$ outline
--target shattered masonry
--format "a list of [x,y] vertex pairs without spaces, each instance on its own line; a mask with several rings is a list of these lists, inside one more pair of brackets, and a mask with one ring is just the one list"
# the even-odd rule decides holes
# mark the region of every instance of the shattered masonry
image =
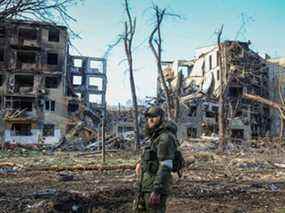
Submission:
[[[284,59],[271,59],[267,55],[263,57],[259,55],[249,48],[249,43],[234,41],[226,41],[222,43],[222,63],[225,64],[225,72],[223,76],[226,85],[225,94],[225,101],[227,133],[231,138],[242,139],[248,140],[266,136],[277,137],[280,126],[280,119],[276,111],[262,104],[252,102],[242,98],[243,93],[248,93],[261,96],[272,100],[279,101],[279,91],[278,86],[280,82],[282,94],[284,95],[284,74],[285,72]],[[219,105],[218,98],[220,94],[220,83],[219,74],[220,70],[218,46],[213,46],[197,49],[195,59],[191,60],[166,61],[162,63],[164,71],[164,75],[171,87],[172,95],[174,97],[179,89],[181,95],[179,96],[180,106],[180,118],[181,130],[180,134],[185,137],[198,137],[217,136],[218,132],[218,111]],[[162,89],[158,86],[158,95],[162,96]]]
[[10,21],[0,24],[0,107],[1,111],[0,130],[0,135],[5,142],[30,144],[31,143],[42,143],[53,144],[59,141],[65,133],[74,127],[79,120],[90,121],[86,126],[98,127],[102,113],[106,106],[105,98],[107,81],[106,76],[106,63],[105,59],[69,55],[68,33],[66,27],[49,25],[44,23],[21,21]]

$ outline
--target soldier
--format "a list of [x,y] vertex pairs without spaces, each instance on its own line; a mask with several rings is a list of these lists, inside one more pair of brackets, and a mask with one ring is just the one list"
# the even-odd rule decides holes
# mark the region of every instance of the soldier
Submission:
[[141,196],[145,208],[145,212],[152,213],[164,213],[166,210],[166,203],[172,181],[172,177],[171,172],[173,167],[173,163],[176,147],[177,137],[176,139],[177,128],[175,123],[170,121],[165,121],[164,112],[160,107],[150,107],[146,114],[147,122],[145,128],[145,135],[150,138],[150,143],[145,148],[140,161],[136,167],[136,172],[141,178],[141,183],[140,188]]

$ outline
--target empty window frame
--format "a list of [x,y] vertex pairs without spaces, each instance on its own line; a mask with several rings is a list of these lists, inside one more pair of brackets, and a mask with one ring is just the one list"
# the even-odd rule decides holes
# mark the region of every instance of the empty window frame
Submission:
[[2,48],[0,48],[0,62],[3,61],[4,61],[4,49]]
[[48,35],[48,41],[53,42],[59,42],[60,40],[60,32],[59,30],[55,28],[51,28],[50,30],[49,28]]
[[34,85],[34,76],[32,75],[15,75],[15,86],[19,88],[22,87],[33,87]]
[[73,86],[74,85],[81,85],[82,83],[82,76],[74,75],[72,79]]
[[13,100],[12,107],[12,108],[16,110],[16,109],[19,110],[24,110],[25,108],[25,111],[30,112],[33,110],[33,99],[23,98],[19,98],[21,99],[17,99]]
[[220,54],[218,50],[216,53],[216,63],[218,67],[220,64]]
[[89,102],[91,103],[102,104],[102,95],[94,94],[89,94]]
[[212,65],[212,55],[209,55],[209,70],[212,70],[213,66]]
[[53,124],[44,124],[43,127],[43,135],[44,137],[53,136],[55,135],[55,125]]
[[48,53],[47,56],[47,64],[50,65],[57,65],[58,63],[58,54],[56,53]]
[[178,70],[183,74],[183,77],[188,77],[189,73],[189,69],[188,66],[179,66]]
[[48,77],[48,75],[45,79],[45,87],[49,89],[53,89],[58,87],[59,81],[60,80],[56,77]]
[[217,69],[217,74],[216,72],[217,76],[216,75],[218,82],[220,78],[220,73],[219,69]]
[[31,124],[26,124],[20,123],[22,124],[12,124],[12,135],[17,136],[31,136],[32,134],[31,128]]
[[103,80],[102,78],[94,77],[89,77],[88,80],[89,86],[94,87],[95,87],[99,90],[102,90],[102,84]]
[[5,27],[4,26],[0,26],[0,38],[6,37],[5,36]]
[[68,103],[68,111],[69,113],[76,112],[79,108],[79,104],[76,102],[72,102],[72,101]]
[[19,37],[26,40],[37,40],[37,31],[36,29],[24,28],[20,28],[19,31]]
[[5,80],[5,76],[6,75],[2,74],[0,76],[0,88],[2,86]]
[[82,59],[73,59],[73,66],[76,67],[81,68],[83,63]]
[[17,54],[17,58],[18,62],[23,63],[29,63],[31,64],[36,63],[36,52],[19,51],[18,51]]
[[103,62],[98,60],[91,60],[90,63],[90,68],[95,69],[96,69],[96,72],[103,72]]
[[50,103],[50,111],[54,112],[55,110],[55,101],[51,100]]
[[55,101],[53,100],[46,100],[45,103],[45,110],[48,111],[54,112],[55,110]]
[[187,128],[187,136],[189,137],[196,138],[197,136],[197,128]]

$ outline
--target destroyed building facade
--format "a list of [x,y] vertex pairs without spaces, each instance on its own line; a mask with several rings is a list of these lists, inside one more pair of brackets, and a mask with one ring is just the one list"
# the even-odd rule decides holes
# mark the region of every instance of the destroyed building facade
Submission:
[[[272,136],[276,136],[276,112],[268,107],[260,103],[249,101],[242,96],[245,93],[256,95],[269,99],[271,99],[277,88],[270,90],[271,86],[276,84],[277,77],[270,66],[268,61],[249,48],[249,43],[236,41],[226,41],[221,44],[221,52],[217,45],[197,49],[195,59],[163,62],[164,75],[170,86],[173,97],[180,90],[179,94],[180,110],[180,118],[178,121],[180,124],[182,137],[204,137],[218,135],[218,114],[219,104],[218,99],[220,95],[221,85],[220,73],[222,69],[222,80],[224,84],[224,89],[225,119],[227,135],[231,138],[235,138],[247,140],[259,137]],[[161,92],[161,89],[157,91]]]
[[[26,144],[37,143],[44,143],[53,144],[59,141],[62,136],[68,131],[68,125],[70,121],[75,119],[72,113],[80,110],[69,103],[76,98],[76,103],[80,102],[85,106],[101,110],[105,105],[106,77],[106,64],[104,59],[95,59],[96,63],[98,60],[102,65],[100,70],[89,68],[89,65],[93,58],[82,58],[82,67],[77,69],[73,68],[73,61],[77,56],[69,56],[69,40],[67,28],[62,26],[56,26],[44,23],[14,20],[0,23],[0,95],[1,119],[0,124],[2,141],[13,143],[22,143]],[[76,95],[70,92],[74,82],[78,83],[78,79],[73,81],[72,77],[75,72],[81,73],[77,76],[82,76],[80,89],[75,88]],[[93,77],[100,76],[100,79],[104,79],[104,83],[98,83]],[[101,96],[100,102],[95,102],[97,93]],[[102,89],[97,88],[96,83],[101,85]]]

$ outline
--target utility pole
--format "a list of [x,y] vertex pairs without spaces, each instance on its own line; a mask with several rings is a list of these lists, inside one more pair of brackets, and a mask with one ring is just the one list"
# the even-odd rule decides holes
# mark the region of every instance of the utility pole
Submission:
[[101,119],[102,129],[101,131],[102,135],[102,163],[104,164],[106,160],[105,145],[105,137],[106,129],[105,131],[106,125],[106,120],[107,106],[106,99],[107,81],[107,74],[106,76],[107,68],[107,63],[105,58],[102,62],[103,62],[103,72],[105,75],[104,74],[103,86],[103,90],[104,92],[102,96],[102,103],[103,107],[102,112],[102,121]]
[[222,25],[218,33],[218,49],[219,55],[218,53],[220,70],[219,72],[220,86],[219,105],[218,117],[219,133],[219,151],[223,152],[224,151],[225,139],[225,127],[224,104],[224,75],[226,63],[225,62],[225,47],[222,47],[221,41],[221,37],[223,30],[223,25]]
[[106,111],[104,108],[102,120],[101,122],[102,124],[102,131],[101,129],[102,135],[101,139],[102,137],[102,163],[105,164],[106,159],[105,154],[106,156],[105,149],[105,123],[106,115]]

